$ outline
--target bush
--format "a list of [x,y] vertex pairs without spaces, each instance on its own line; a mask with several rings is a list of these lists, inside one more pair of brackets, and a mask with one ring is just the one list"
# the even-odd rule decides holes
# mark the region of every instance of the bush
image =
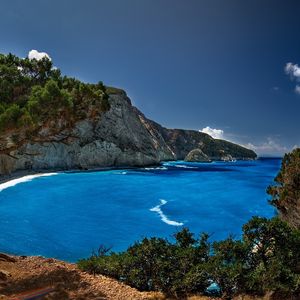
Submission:
[[299,294],[300,290],[300,231],[290,228],[287,224],[276,217],[271,219],[254,217],[242,227],[244,233],[242,239],[236,240],[230,237],[225,240],[208,244],[208,234],[203,234],[199,239],[195,239],[193,234],[185,228],[175,234],[175,243],[159,238],[146,238],[130,247],[125,252],[117,253],[102,251],[100,255],[93,255],[87,259],[79,260],[78,267],[85,271],[107,275],[143,291],[160,291],[168,295],[182,299],[191,294],[206,294],[208,286],[213,282],[218,285],[218,293],[224,299],[231,299],[236,295],[243,294],[262,295],[269,291],[274,291],[286,297]]
[[157,238],[146,238],[130,247],[126,252],[120,253],[101,253],[101,255],[93,255],[89,258],[78,261],[79,268],[88,272],[97,273],[113,277],[140,290],[147,291],[161,291],[169,295],[180,297],[197,292],[204,292],[210,284],[207,274],[203,267],[209,256],[209,246],[207,242],[208,235],[204,235],[199,239],[194,239],[192,234],[186,228],[175,234],[176,243],[174,244],[165,239]]
[[18,105],[16,104],[14,104],[10,106],[0,115],[0,129],[2,132],[5,128],[9,128],[14,127],[18,120],[22,115],[22,111]]

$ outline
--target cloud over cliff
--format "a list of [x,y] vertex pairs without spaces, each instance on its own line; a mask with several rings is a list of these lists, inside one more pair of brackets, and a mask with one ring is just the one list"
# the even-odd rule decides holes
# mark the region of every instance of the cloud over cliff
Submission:
[[28,56],[28,57],[30,60],[34,59],[39,60],[43,59],[45,57],[49,59],[50,60],[51,60],[50,56],[45,52],[40,52],[36,50],[32,49],[34,50],[29,51]]
[[221,129],[215,129],[208,126],[206,127],[201,130],[198,131],[208,134],[214,138],[217,139],[223,139],[224,137],[224,131]]

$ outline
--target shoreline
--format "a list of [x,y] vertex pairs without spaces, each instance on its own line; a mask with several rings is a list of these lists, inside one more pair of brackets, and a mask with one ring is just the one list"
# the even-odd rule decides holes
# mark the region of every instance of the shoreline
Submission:
[[[14,180],[19,179],[26,176],[33,175],[41,175],[45,174],[54,173],[80,173],[99,172],[103,171],[124,170],[131,170],[150,167],[157,167],[162,166],[162,162],[169,162],[184,161],[182,160],[171,160],[167,161],[161,161],[160,163],[140,166],[117,166],[97,167],[86,169],[72,169],[52,168],[48,169],[28,170],[30,169],[24,170],[16,170],[10,174],[4,175],[0,174],[0,185],[8,182]],[[278,158],[282,159],[282,157],[258,157],[255,159],[238,159],[235,161],[255,161],[261,159],[269,159]],[[232,161],[214,160],[210,161],[213,162],[226,162],[230,163]],[[192,163],[198,163],[196,162],[189,162]],[[202,162],[197,162],[200,163]]]
[[161,164],[157,164],[155,165],[136,166],[110,167],[101,167],[86,169],[67,169],[55,168],[51,169],[31,170],[18,170],[8,175],[0,175],[0,184],[3,184],[11,181],[14,180],[22,178],[26,176],[35,175],[43,175],[47,176],[47,174],[56,173],[58,174],[63,173],[82,173],[99,172],[103,171],[124,170],[137,169],[141,168],[150,167],[154,167],[161,166]]

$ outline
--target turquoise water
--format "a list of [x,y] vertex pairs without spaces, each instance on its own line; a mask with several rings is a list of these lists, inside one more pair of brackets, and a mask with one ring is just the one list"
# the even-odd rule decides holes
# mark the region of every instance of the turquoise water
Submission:
[[151,168],[79,173],[61,173],[51,176],[41,177],[25,182],[18,181],[18,185],[2,187],[0,194],[0,251],[18,254],[39,255],[73,261],[87,256],[101,244],[112,247],[115,251],[124,250],[135,241],[147,236],[169,237],[183,226],[187,226],[194,232],[198,234],[203,231],[208,232],[213,240],[223,239],[231,233],[237,237],[241,236],[241,226],[253,215],[272,217],[275,213],[274,208],[267,203],[266,187],[272,182],[280,167],[280,159],[260,159],[256,161],[218,162],[207,164],[176,162],[164,163],[160,168]]

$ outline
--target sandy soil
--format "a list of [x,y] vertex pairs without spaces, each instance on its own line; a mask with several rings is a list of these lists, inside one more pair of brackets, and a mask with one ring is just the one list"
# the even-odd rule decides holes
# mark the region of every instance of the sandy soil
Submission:
[[0,299],[3,300],[11,299],[24,292],[35,290],[40,288],[53,287],[54,291],[41,299],[95,299],[114,299],[119,300],[128,299],[164,299],[159,294],[140,292],[135,289],[118,282],[115,280],[99,275],[94,276],[81,271],[73,264],[67,263],[53,259],[48,259],[40,257],[27,257],[7,256],[0,253]]

